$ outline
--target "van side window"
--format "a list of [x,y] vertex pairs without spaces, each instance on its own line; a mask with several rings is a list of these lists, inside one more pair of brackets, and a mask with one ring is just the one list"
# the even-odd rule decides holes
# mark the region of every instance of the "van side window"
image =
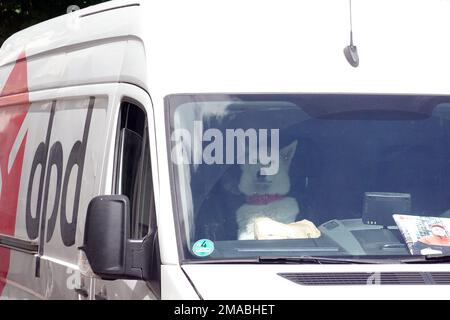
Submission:
[[161,293],[160,276],[160,259],[159,246],[157,234],[157,228],[154,193],[151,166],[150,147],[147,117],[143,109],[136,105],[130,102],[123,102],[120,111],[118,133],[118,151],[116,155],[116,180],[115,193],[128,196],[130,200],[131,220],[130,222],[132,239],[142,239],[148,236],[155,240],[152,252],[152,277],[147,283],[156,296],[160,297]]
[[131,228],[131,237],[134,239],[142,239],[150,233],[156,232],[156,225],[154,207],[154,195],[152,181],[151,165],[147,119],[144,111],[140,107],[128,102],[122,102],[119,121],[119,126],[118,149],[116,165],[116,193],[128,196],[130,200],[131,218],[130,224]]
[[156,230],[156,219],[154,195],[153,188],[152,177],[149,139],[147,129],[144,138],[144,147],[142,151],[142,159],[138,171],[138,175],[140,182],[137,184],[137,188],[133,203],[135,207],[135,220],[133,225],[132,223],[132,237],[139,239],[143,238],[148,234],[154,234]]

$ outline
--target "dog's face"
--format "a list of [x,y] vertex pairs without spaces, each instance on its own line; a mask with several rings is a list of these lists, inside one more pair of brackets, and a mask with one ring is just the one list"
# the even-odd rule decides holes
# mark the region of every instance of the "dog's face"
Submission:
[[290,186],[289,169],[297,147],[297,141],[295,141],[288,146],[280,150],[279,161],[279,169],[277,173],[273,175],[263,175],[261,169],[268,167],[261,164],[246,164],[241,166],[241,170],[242,172],[239,185],[239,189],[245,196],[260,195],[271,195],[275,194],[280,195],[286,195],[290,190]]

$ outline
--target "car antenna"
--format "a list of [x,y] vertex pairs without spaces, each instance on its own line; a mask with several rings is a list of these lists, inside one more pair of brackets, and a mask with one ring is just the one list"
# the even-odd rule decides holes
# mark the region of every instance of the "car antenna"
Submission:
[[68,14],[76,11],[80,10],[80,7],[76,5],[71,5],[67,7],[67,11],[66,11]]
[[349,0],[350,18],[350,45],[345,47],[344,50],[344,54],[347,60],[351,66],[355,67],[355,68],[359,66],[359,57],[357,49],[353,42],[353,35],[352,14],[352,0]]

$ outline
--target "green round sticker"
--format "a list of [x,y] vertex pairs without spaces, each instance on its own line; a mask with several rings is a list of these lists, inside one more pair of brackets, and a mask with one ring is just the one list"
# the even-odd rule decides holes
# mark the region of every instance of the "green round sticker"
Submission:
[[193,246],[192,250],[195,255],[199,257],[206,257],[211,255],[214,251],[215,247],[214,248],[214,243],[210,240],[206,239],[202,239],[202,240],[197,241]]

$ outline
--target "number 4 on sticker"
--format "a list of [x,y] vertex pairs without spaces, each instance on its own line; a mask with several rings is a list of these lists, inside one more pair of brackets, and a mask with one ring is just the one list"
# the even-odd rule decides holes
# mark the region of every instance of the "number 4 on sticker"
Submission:
[[215,249],[214,244],[211,240],[205,239],[203,239],[198,241],[193,245],[192,250],[193,254],[199,257],[207,257],[211,255],[214,251]]

